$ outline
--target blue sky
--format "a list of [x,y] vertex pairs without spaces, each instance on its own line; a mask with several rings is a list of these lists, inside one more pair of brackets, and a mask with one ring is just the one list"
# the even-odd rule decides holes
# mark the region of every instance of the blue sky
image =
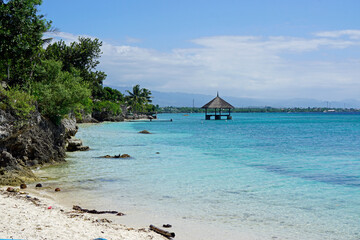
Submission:
[[324,100],[360,99],[360,13],[360,0],[292,0],[258,0],[246,1],[224,0],[220,1],[204,0],[181,1],[169,0],[141,0],[71,1],[67,0],[59,1],[45,0],[40,8],[42,14],[52,21],[58,32],[54,37],[70,41],[76,40],[78,35],[98,38],[104,42],[100,68],[108,74],[105,84],[119,86],[131,86],[138,83],[142,86],[154,90],[172,92],[176,91],[183,92],[211,94],[219,90],[223,96],[262,98],[313,98]]

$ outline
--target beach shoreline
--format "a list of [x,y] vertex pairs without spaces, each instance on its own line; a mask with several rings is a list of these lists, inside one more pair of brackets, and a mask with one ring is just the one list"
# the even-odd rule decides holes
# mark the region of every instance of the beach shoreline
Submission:
[[[234,229],[229,229],[222,227],[188,219],[178,219],[144,211],[140,208],[130,209],[123,209],[126,211],[124,216],[117,216],[114,214],[93,214],[76,211],[71,208],[72,204],[80,204],[81,207],[87,208],[85,201],[75,197],[71,199],[67,197],[61,197],[54,191],[53,186],[50,186],[45,183],[43,188],[35,188],[35,184],[31,184],[25,189],[10,187],[16,190],[16,192],[7,192],[8,185],[0,187],[0,239],[26,239],[30,240],[55,239],[95,239],[99,238],[109,240],[123,240],[121,239],[134,240],[146,239],[158,240],[169,239],[150,230],[148,225],[152,224],[166,231],[176,233],[176,239],[184,240],[191,239],[203,240],[208,239],[238,239],[245,240],[266,239],[259,236],[243,232],[234,232]],[[164,220],[172,226],[171,228],[163,228]],[[118,210],[112,209],[110,205],[108,210]]]
[[[97,197],[99,204],[94,204],[86,198],[91,194],[84,192],[80,189],[70,188],[66,185],[61,184],[61,182],[45,182],[42,183],[43,188],[36,188],[34,184],[29,184],[27,189],[23,189],[28,195],[40,199],[43,204],[44,209],[48,211],[47,207],[52,206],[52,210],[58,210],[63,209],[66,214],[73,212],[72,208],[75,204],[88,209],[95,209],[99,211],[118,211],[125,214],[122,216],[117,216],[114,214],[91,214],[81,213],[78,219],[83,221],[89,218],[101,221],[105,221],[106,225],[112,225],[105,227],[116,228],[120,227],[120,232],[125,229],[126,232],[130,231],[134,233],[129,237],[121,238],[111,235],[102,238],[108,239],[167,239],[153,232],[149,231],[149,225],[154,225],[162,229],[177,234],[174,239],[185,240],[189,239],[206,240],[218,239],[241,240],[270,239],[261,237],[259,233],[252,233],[248,231],[241,230],[209,222],[205,220],[198,220],[185,217],[175,217],[172,213],[166,214],[158,212],[157,209],[148,209],[141,206],[132,206],[129,204],[120,209],[116,208],[112,202],[102,202],[104,199],[100,196]],[[7,187],[0,188],[0,197],[5,193]],[[16,194],[17,197],[26,198],[26,194]],[[162,224],[170,224],[172,228],[164,228]],[[58,192],[53,191],[56,187],[60,187],[62,191]],[[142,235],[136,237],[139,230]],[[3,201],[0,199],[0,206]],[[80,213],[74,212],[77,216]],[[107,223],[108,219],[112,223]],[[136,238],[131,238],[133,234]],[[100,207],[106,205],[106,208]],[[144,234],[149,232],[149,235]],[[148,238],[150,236],[155,238]]]
[[0,187],[0,238],[5,239],[65,239],[90,239],[103,238],[108,240],[113,239],[127,239],[131,240],[142,239],[147,239],[160,240],[167,239],[160,235],[151,231],[146,228],[136,229],[115,223],[108,219],[106,215],[95,216],[87,213],[83,213],[66,208],[50,197],[40,196],[42,194],[36,194],[36,190],[30,189],[22,189],[17,192],[10,192],[6,191],[7,187]]

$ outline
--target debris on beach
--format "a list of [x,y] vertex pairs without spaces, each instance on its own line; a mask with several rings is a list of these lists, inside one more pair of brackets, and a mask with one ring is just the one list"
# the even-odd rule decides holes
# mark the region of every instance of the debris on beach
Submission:
[[27,187],[28,186],[24,183],[20,185],[20,189],[26,189]]
[[97,219],[92,222],[101,223],[112,223],[112,221],[108,219],[104,218],[102,219]]
[[40,184],[39,182],[37,185],[36,183],[36,188],[41,188],[42,186],[41,182]]
[[143,130],[138,133],[145,134],[152,134],[147,130]]
[[168,238],[173,238],[175,237],[175,233],[174,232],[170,232],[166,231],[154,226],[155,225],[151,225],[150,224],[149,229],[155,232]]
[[100,156],[100,158],[128,158],[132,157],[128,154],[121,154],[112,156],[110,155]]
[[173,226],[169,224],[163,224],[163,227],[166,228],[171,228]]
[[59,188],[55,188],[55,192],[58,192],[62,190]]
[[6,191],[9,192],[19,192],[19,189],[11,187],[8,187]]
[[[164,239],[162,236],[148,230],[141,231],[133,228],[132,229],[120,224],[114,223],[103,215],[92,216],[79,212],[63,210],[58,207],[53,205],[53,202],[46,199],[40,200],[28,194],[22,195],[18,192],[10,192],[6,191],[8,187],[0,187],[0,212],[5,214],[2,215],[4,222],[8,222],[11,224],[1,224],[1,238],[10,239],[14,238],[29,239],[93,239],[101,240],[112,239],[150,239],[157,240]],[[66,226],[66,232],[62,228],[58,226]],[[86,229],[86,235],[84,235],[84,229]]]
[[94,209],[92,210],[81,208],[80,206],[74,205],[73,206],[73,210],[74,210],[85,213],[96,214],[116,214],[118,216],[123,216],[126,214],[116,211],[98,211]]

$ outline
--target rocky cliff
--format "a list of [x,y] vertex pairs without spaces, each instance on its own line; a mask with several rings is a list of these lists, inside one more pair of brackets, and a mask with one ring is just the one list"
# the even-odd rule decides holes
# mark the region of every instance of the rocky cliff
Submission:
[[35,112],[26,120],[20,119],[9,112],[0,109],[0,185],[13,185],[36,180],[35,176],[31,170],[31,168],[48,164],[52,164],[60,162],[64,162],[65,154],[66,141],[76,134],[77,130],[75,119],[64,119],[61,124],[57,125],[41,116],[39,112]]

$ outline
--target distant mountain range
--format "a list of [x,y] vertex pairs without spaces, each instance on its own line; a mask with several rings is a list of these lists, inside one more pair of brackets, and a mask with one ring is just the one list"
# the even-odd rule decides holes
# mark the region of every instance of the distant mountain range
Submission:
[[[300,98],[288,99],[261,99],[245,98],[225,96],[219,96],[235,107],[275,107],[279,108],[284,107],[298,107],[302,108],[313,107],[346,108],[360,108],[360,101],[358,100],[351,99],[340,101],[322,101],[314,99],[304,99]],[[152,91],[153,100],[153,104],[158,105],[161,107],[171,106],[176,107],[192,107],[194,103],[194,107],[201,107],[215,97],[215,95],[193,94],[189,93],[173,92],[166,92]],[[122,87],[108,86],[117,89],[123,93],[125,93],[125,90],[131,90],[133,87]]]

